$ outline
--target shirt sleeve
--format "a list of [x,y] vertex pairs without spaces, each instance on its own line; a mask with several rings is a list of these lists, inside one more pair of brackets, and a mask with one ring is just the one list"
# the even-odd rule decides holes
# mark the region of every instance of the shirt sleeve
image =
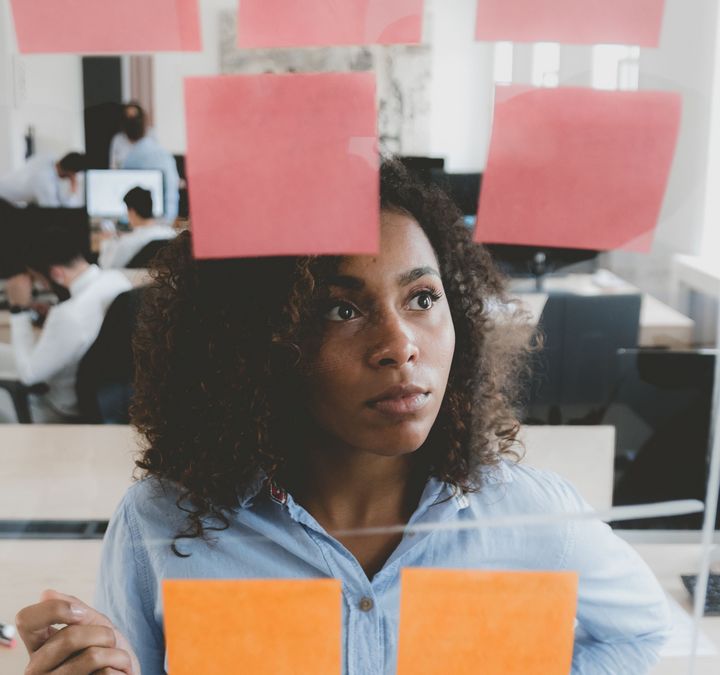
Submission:
[[[619,673],[644,674],[659,660],[659,652],[670,632],[670,613],[664,592],[649,568],[632,547],[614,533],[608,525],[598,520],[574,520],[569,522],[569,533],[564,568],[579,573],[578,606],[577,610],[578,628],[576,632],[572,671],[573,675],[615,675]],[[561,480],[560,487],[566,510],[574,512],[592,510],[569,483]]]
[[27,312],[11,315],[11,338],[16,366],[21,383],[29,386],[43,382],[53,377],[67,364],[77,360],[77,354],[81,346],[76,338],[83,333],[77,329],[73,319],[53,308],[48,314],[40,337],[36,342],[30,316]]
[[58,179],[53,175],[54,169],[50,170],[44,170],[36,175],[34,181],[34,197],[39,207],[45,207],[49,208],[61,206],[59,194]]
[[142,675],[161,675],[165,673],[164,662],[165,647],[162,629],[155,617],[153,610],[154,599],[157,594],[157,582],[151,573],[148,553],[143,543],[135,513],[127,495],[110,521],[105,537],[95,595],[95,607],[109,618],[116,627],[126,638],[132,647],[140,663]]

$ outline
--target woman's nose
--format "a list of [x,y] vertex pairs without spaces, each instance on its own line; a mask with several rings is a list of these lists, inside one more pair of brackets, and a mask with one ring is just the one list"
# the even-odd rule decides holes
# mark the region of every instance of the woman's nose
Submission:
[[412,331],[398,316],[392,316],[381,321],[376,330],[374,346],[370,350],[369,362],[375,368],[386,367],[398,367],[417,361],[419,354],[419,350]]

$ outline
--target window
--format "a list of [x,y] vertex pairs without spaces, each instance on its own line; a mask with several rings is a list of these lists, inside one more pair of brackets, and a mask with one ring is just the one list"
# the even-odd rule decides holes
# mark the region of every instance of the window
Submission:
[[547,87],[557,87],[559,82],[560,54],[560,44],[547,42],[545,43],[537,43],[533,46],[532,65],[532,84],[536,86]]
[[616,45],[594,45],[593,52],[592,85],[594,89],[612,90],[637,90],[639,85],[639,69],[640,47],[636,46]]
[[511,84],[513,77],[513,42],[496,42],[494,49],[494,81],[499,84]]

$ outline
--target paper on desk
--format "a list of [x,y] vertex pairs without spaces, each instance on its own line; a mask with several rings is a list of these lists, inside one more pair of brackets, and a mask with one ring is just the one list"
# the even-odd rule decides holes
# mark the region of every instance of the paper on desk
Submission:
[[[692,644],[693,618],[680,605],[675,599],[668,595],[667,599],[670,607],[672,626],[671,634],[661,650],[661,658],[686,657],[691,656]],[[704,632],[700,629],[698,639],[697,656],[714,656],[718,654],[718,650]]]
[[377,252],[379,245],[379,187],[374,74],[366,72],[345,73],[275,74],[188,78],[185,82],[187,133],[187,167],[196,257],[203,258],[226,258],[250,256],[324,254],[364,254]]
[[115,53],[169,51],[198,51],[202,50],[197,0],[65,0],[11,0],[19,51],[23,53]]
[[664,8],[664,0],[478,0],[476,28],[477,40],[525,42],[559,42],[569,44],[595,44],[612,43],[650,47],[658,47]]
[[522,572],[430,569],[411,568],[402,570],[401,584],[398,675],[432,675],[443,673],[475,675],[481,663],[484,675],[567,675],[571,667],[574,623],[577,599],[577,575],[570,572]]
[[163,582],[163,600],[166,644],[169,672],[173,675],[213,675],[238,672],[238,666],[246,673],[292,673],[296,675],[338,675],[341,671],[341,582],[333,579],[307,580],[167,580]]
[[519,86],[497,87],[494,121],[488,163],[483,179],[475,239],[482,242],[607,250],[617,249],[648,250],[659,215],[675,150],[681,114],[681,95],[672,92],[648,91],[602,91],[580,88],[537,89]]
[[284,0],[240,0],[238,14],[238,47],[245,48],[298,47],[336,45],[392,44],[396,43],[415,44],[421,41],[422,28],[423,0],[304,0],[300,2],[288,2]]

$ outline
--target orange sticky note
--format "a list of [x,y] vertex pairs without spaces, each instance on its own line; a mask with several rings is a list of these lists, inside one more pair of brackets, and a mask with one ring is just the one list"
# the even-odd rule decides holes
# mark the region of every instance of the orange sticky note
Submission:
[[198,258],[226,258],[250,256],[324,254],[360,254],[377,252],[379,245],[379,187],[374,74],[365,72],[351,73],[245,75],[186,79],[187,164],[195,253]]
[[164,625],[169,671],[172,675],[213,675],[237,673],[292,673],[296,675],[338,675],[341,671],[342,628],[341,581],[332,579],[309,580],[167,580],[163,582]]
[[649,250],[665,192],[678,136],[681,113],[681,95],[670,92],[642,91],[602,91],[578,88],[536,89],[514,86],[497,88],[494,121],[488,161],[482,184],[475,239],[480,242],[605,250],[620,248],[638,251]]
[[525,42],[559,42],[569,44],[590,44],[613,43],[646,47],[658,47],[664,10],[664,0],[478,0],[476,34],[477,40]]
[[19,51],[23,53],[79,53],[84,54],[171,51],[198,51],[202,50],[199,20],[198,0],[11,0]]
[[571,667],[577,594],[577,574],[565,572],[514,572],[409,568],[401,571],[400,622],[397,675],[436,675],[441,672],[460,675],[569,675]]
[[378,44],[417,44],[422,40],[422,26],[423,0],[303,0],[299,2],[289,2],[285,0],[240,0],[238,15],[238,46],[242,48],[259,48]]

